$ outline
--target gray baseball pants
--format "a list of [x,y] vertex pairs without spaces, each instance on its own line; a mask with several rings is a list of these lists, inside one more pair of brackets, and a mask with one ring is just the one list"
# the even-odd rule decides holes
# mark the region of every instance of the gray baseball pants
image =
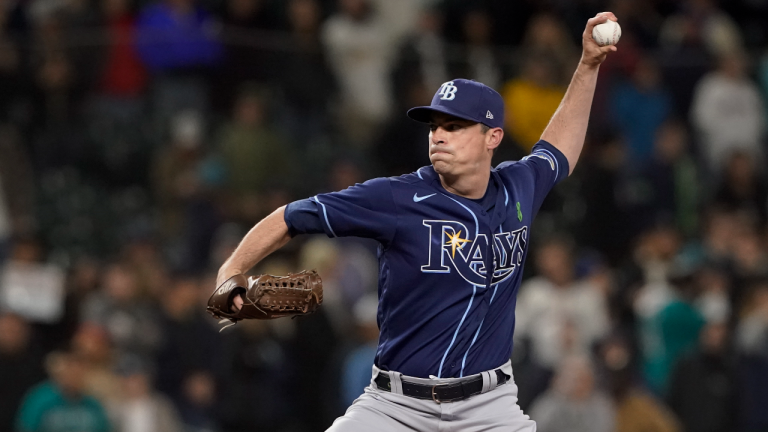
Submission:
[[[327,432],[350,432],[369,431],[392,432],[409,431],[430,432],[536,432],[536,424],[517,406],[517,387],[512,378],[504,384],[497,386],[495,373],[491,371],[480,373],[483,377],[483,392],[461,401],[437,403],[431,400],[416,399],[402,394],[402,380],[431,385],[448,384],[473,377],[442,379],[426,379],[404,376],[396,372],[381,372],[389,375],[392,392],[379,390],[373,380],[381,370],[373,365],[373,375],[371,383],[360,397],[349,407],[344,416],[337,418]],[[504,373],[512,377],[511,363],[507,362],[501,368]]]

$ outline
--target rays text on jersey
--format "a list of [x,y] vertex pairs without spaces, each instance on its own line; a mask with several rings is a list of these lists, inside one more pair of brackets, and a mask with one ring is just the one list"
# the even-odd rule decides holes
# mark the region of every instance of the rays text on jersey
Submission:
[[[428,228],[428,264],[420,266],[423,273],[450,273],[452,269],[458,272],[462,277],[473,285],[486,286],[488,274],[485,263],[492,262],[494,266],[491,284],[499,283],[511,275],[517,267],[521,265],[527,245],[527,226],[511,232],[496,232],[490,245],[486,234],[478,234],[474,240],[468,238],[470,232],[464,224],[456,221],[434,220],[424,220],[422,224]],[[462,238],[462,233],[467,233],[467,238]]]

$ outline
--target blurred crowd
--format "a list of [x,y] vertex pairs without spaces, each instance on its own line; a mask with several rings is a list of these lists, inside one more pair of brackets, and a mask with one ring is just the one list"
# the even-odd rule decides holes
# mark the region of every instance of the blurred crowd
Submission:
[[587,19],[603,9],[616,13],[624,32],[617,50],[601,68],[587,140],[575,173],[552,191],[534,223],[530,257],[518,299],[513,366],[522,408],[535,419],[541,432],[768,431],[768,172],[767,101],[768,88],[768,1],[762,0],[244,0],[6,0],[0,3],[0,431],[258,431],[303,432],[324,430],[367,386],[378,337],[376,244],[358,239],[299,238],[257,266],[253,273],[281,274],[314,267],[324,279],[325,301],[317,314],[297,319],[241,323],[222,332],[204,310],[218,268],[248,229],[277,206],[321,192],[338,190],[375,176],[400,175],[428,164],[425,127],[406,118],[405,108],[426,104],[441,83],[457,77],[477,79],[499,90],[506,102],[505,139],[494,162],[526,156],[560,102],[580,55],[580,37]]

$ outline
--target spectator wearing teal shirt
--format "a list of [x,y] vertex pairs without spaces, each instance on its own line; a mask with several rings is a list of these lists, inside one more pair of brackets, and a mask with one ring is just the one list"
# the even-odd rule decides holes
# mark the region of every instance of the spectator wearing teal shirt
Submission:
[[660,308],[658,312],[648,319],[641,320],[641,334],[643,357],[642,369],[647,383],[652,390],[660,395],[666,394],[668,378],[677,361],[686,354],[696,348],[699,338],[699,334],[705,323],[704,317],[695,309],[691,303],[694,292],[693,272],[684,276],[671,274],[670,278],[675,290],[664,306]]
[[68,353],[54,353],[49,357],[47,366],[52,379],[35,386],[28,392],[23,401],[17,417],[16,426],[16,432],[109,432],[110,426],[105,412],[101,404],[95,399],[84,394],[86,367],[82,360],[75,355]]

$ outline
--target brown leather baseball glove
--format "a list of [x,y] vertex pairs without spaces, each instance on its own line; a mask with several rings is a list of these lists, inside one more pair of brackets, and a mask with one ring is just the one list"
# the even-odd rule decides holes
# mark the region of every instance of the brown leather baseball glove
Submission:
[[[248,277],[241,274],[233,276],[221,284],[213,293],[208,301],[207,311],[217,319],[228,320],[233,324],[242,319],[271,319],[289,316],[305,315],[314,312],[323,301],[322,280],[315,270],[280,276],[264,275]],[[244,294],[244,302],[242,308],[235,312],[232,308],[234,296]]]

